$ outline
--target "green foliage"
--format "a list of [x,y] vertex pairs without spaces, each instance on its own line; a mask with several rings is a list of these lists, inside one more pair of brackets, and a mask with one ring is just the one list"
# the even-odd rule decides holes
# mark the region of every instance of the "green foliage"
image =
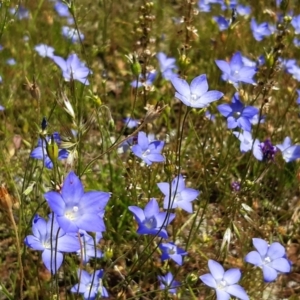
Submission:
[[[167,299],[172,296],[160,290],[157,276],[172,271],[178,281],[182,284],[176,299],[213,299],[212,292],[199,281],[198,277],[207,272],[207,259],[222,261],[225,268],[240,267],[244,276],[241,283],[251,299],[298,299],[288,287],[300,269],[296,258],[299,251],[299,162],[286,163],[278,154],[274,163],[258,162],[251,153],[241,153],[238,141],[227,128],[225,119],[217,113],[217,104],[210,105],[209,111],[217,116],[214,123],[204,115],[206,109],[188,109],[174,97],[174,90],[171,84],[158,75],[153,88],[143,87],[135,90],[129,83],[159,66],[155,54],[161,51],[176,59],[180,75],[189,81],[200,74],[207,74],[210,89],[222,91],[225,95],[222,102],[229,102],[235,91],[233,86],[222,81],[214,59],[229,59],[237,50],[254,61],[264,52],[268,62],[257,71],[257,85],[243,85],[240,94],[244,102],[258,107],[268,120],[254,128],[254,135],[262,141],[269,137],[279,145],[287,135],[299,143],[299,109],[296,103],[297,82],[279,67],[278,57],[299,59],[299,51],[293,44],[294,33],[287,21],[282,23],[287,29],[280,34],[274,34],[259,43],[253,38],[248,19],[241,17],[235,25],[221,32],[211,17],[221,12],[215,6],[212,13],[198,12],[195,1],[188,0],[176,1],[156,0],[152,1],[74,0],[64,1],[69,7],[74,29],[84,32],[85,38],[75,44],[61,36],[61,27],[68,22],[55,12],[51,1],[20,1],[30,12],[29,18],[20,20],[8,10],[16,5],[13,1],[0,1],[0,43],[4,48],[0,53],[2,60],[0,72],[3,81],[0,85],[0,103],[6,110],[0,112],[0,184],[7,189],[13,203],[13,218],[17,225],[17,230],[3,206],[0,212],[0,272],[1,276],[0,299],[67,299],[79,299],[68,291],[77,282],[76,273],[80,260],[76,255],[66,254],[64,265],[58,274],[52,277],[44,267],[39,253],[25,247],[23,241],[25,236],[31,233],[31,222],[36,212],[46,217],[50,212],[42,194],[50,190],[60,191],[63,178],[73,169],[83,181],[86,190],[108,191],[112,193],[104,218],[107,230],[98,246],[104,254],[103,259],[93,259],[86,269],[90,271],[101,268],[105,270],[104,283],[112,299]],[[168,229],[171,239],[189,252],[181,267],[172,262],[161,262],[157,246],[161,239],[150,236],[138,236],[132,214],[127,210],[130,205],[144,207],[152,197],[157,198],[162,207],[163,197],[157,186],[157,182],[170,182],[178,174],[185,175],[187,186],[200,190],[201,194],[194,204],[194,213],[190,215],[176,208],[176,218]],[[282,276],[276,283],[263,284],[261,272],[243,262],[244,256],[252,249],[252,237],[260,237],[269,242],[279,241],[288,246],[287,255],[295,265],[293,273]],[[118,147],[127,137],[138,133],[124,127],[123,119],[127,116],[138,119],[147,133],[154,133],[159,140],[168,140],[164,148],[166,163],[145,166],[130,152],[119,154]],[[48,58],[40,57],[33,47],[41,43],[55,47],[55,55],[67,58],[70,53],[76,53],[94,73],[89,76],[90,85],[86,86],[76,81],[64,82],[59,68]],[[64,146],[70,153],[67,162],[55,162],[53,170],[46,169],[42,162],[30,158],[30,153],[36,146],[38,138],[47,135],[40,127],[44,115],[48,121],[47,133],[60,132]],[[260,21],[276,22],[276,14],[281,11],[265,1],[250,1],[254,17]],[[149,122],[145,122],[153,105],[155,109],[164,108]],[[240,192],[232,192],[231,181],[240,181]],[[297,15],[299,8],[290,1],[289,7]],[[16,59],[16,65],[10,66],[5,63],[8,58]],[[48,150],[57,159],[57,150],[55,145]],[[232,11],[225,10],[224,15],[229,18]],[[174,22],[173,18],[182,18],[183,22]],[[134,54],[132,62],[126,58]]]

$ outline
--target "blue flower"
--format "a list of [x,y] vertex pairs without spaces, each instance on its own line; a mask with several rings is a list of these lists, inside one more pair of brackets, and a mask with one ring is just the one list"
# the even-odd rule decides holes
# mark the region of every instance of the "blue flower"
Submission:
[[199,277],[203,282],[203,283],[212,288],[215,289],[216,293],[217,300],[228,300],[232,296],[242,300],[248,300],[249,298],[245,291],[241,286],[237,284],[241,277],[241,271],[236,268],[230,269],[225,272],[221,264],[213,260],[209,260],[208,265],[210,272]]
[[99,270],[96,270],[94,273],[90,274],[88,272],[78,269],[77,274],[78,278],[80,278],[80,282],[71,288],[71,293],[76,293],[83,294],[84,299],[87,300],[91,300],[103,298],[107,298],[109,297],[108,293],[106,289],[103,285],[103,281],[102,280],[104,273],[103,269]]
[[255,82],[252,77],[256,74],[256,67],[253,67],[245,66],[242,60],[242,57],[240,52],[236,52],[232,57],[231,61],[228,63],[227,61],[219,60],[215,60],[215,62],[220,69],[223,73],[221,78],[225,81],[229,81],[231,83],[235,86],[240,82],[248,83],[250,84],[254,84]]
[[253,17],[251,20],[251,28],[253,35],[255,39],[255,40],[260,41],[264,39],[264,37],[271,35],[272,32],[271,31],[267,22],[262,23],[258,25]]
[[90,258],[101,258],[103,255],[101,251],[97,248],[95,248],[95,244],[97,245],[102,237],[102,233],[100,232],[96,232],[95,237],[95,239],[85,231],[83,230],[79,230],[80,234],[81,244],[81,249],[77,250],[77,254],[81,260],[82,259],[83,264],[85,264],[89,262]]
[[2,111],[6,109],[4,107],[0,105],[0,111]]
[[60,1],[57,1],[54,6],[54,8],[60,17],[71,17],[71,14],[70,14],[68,6]]
[[295,34],[300,34],[300,15],[296,16],[295,15],[292,19],[291,23],[295,30]]
[[209,120],[213,122],[215,122],[216,118],[214,114],[211,114],[209,110],[206,110],[205,113],[205,117]]
[[[46,168],[51,169],[53,168],[53,163],[47,153],[47,152],[46,148],[47,144],[52,144],[50,143],[55,142],[58,146],[59,147],[61,142],[60,135],[56,132],[52,134],[53,139],[52,137],[48,136],[44,139],[39,138],[38,142],[38,146],[31,152],[30,157],[37,159],[43,160]],[[59,149],[58,152],[58,160],[62,160],[68,158],[68,151],[65,149]]]
[[183,260],[182,256],[188,255],[186,254],[188,253],[184,250],[178,247],[173,243],[169,242],[170,243],[163,243],[159,244],[159,247],[162,252],[162,256],[161,257],[162,261],[166,260],[167,259],[171,259],[177,263],[178,265],[182,265]]
[[233,133],[240,141],[240,151],[243,153],[250,151],[252,149],[253,154],[254,156],[257,160],[261,160],[263,159],[263,155],[261,149],[260,143],[258,139],[253,140],[251,132],[245,131],[243,133],[234,131]]
[[296,59],[285,59],[279,58],[278,61],[279,61],[282,68],[287,72],[291,74],[295,73],[294,72],[294,69],[298,67],[297,66]]
[[195,200],[198,196],[200,192],[194,189],[189,188],[185,187],[185,183],[181,174],[173,179],[171,185],[166,182],[158,183],[157,186],[165,196],[164,201],[164,209],[170,209],[179,207],[188,212],[192,214],[193,210],[191,202]]
[[110,197],[110,193],[96,191],[84,192],[83,186],[80,180],[72,170],[67,176],[64,181],[60,194],[59,192],[51,191],[44,194],[44,196],[50,207],[55,214],[59,225],[65,232],[78,232],[79,229],[95,232],[101,232],[105,231],[105,225],[102,216],[106,205]]
[[51,274],[55,274],[61,265],[63,261],[63,252],[75,252],[80,249],[80,245],[78,239],[76,235],[70,235],[65,233],[58,225],[56,218],[51,218],[47,221],[36,214],[33,220],[32,229],[33,235],[29,235],[24,239],[24,243],[29,247],[33,249],[38,251],[42,251],[42,259],[45,266],[51,273]]
[[210,12],[211,10],[210,4],[208,0],[199,0],[198,3],[199,10],[203,12]]
[[154,71],[148,72],[146,75],[146,80],[142,74],[139,75],[139,79],[137,80],[132,81],[130,85],[134,88],[139,88],[143,86],[148,90],[149,89],[151,89],[151,87],[156,77],[157,73],[155,70]]
[[176,75],[173,70],[176,69],[177,69],[176,63],[176,59],[174,58],[168,58],[165,53],[161,52],[159,52],[156,56],[158,60],[160,68],[160,70],[164,79],[169,80],[175,75]]
[[24,7],[20,5],[19,5],[17,9],[13,8],[10,8],[9,10],[12,15],[16,15],[16,17],[20,20],[24,19],[28,19],[29,17],[29,10]]
[[241,16],[245,16],[246,17],[250,15],[251,13],[251,8],[252,7],[243,5],[239,4],[241,5],[237,5],[236,9],[237,13]]
[[275,146],[281,151],[283,159],[287,162],[291,162],[299,158],[300,158],[300,145],[292,145],[290,137],[286,137],[283,142],[282,144],[279,144]]
[[139,121],[130,117],[126,117],[123,121],[124,121],[126,127],[130,129],[136,128],[138,126],[139,122]]
[[295,39],[294,37],[293,42],[296,47],[300,47],[300,39],[296,38]]
[[9,58],[11,59],[7,59],[6,62],[7,64],[11,66],[16,65],[16,60],[13,58]]
[[224,94],[220,92],[215,90],[211,91],[208,91],[208,84],[206,75],[203,74],[193,79],[190,85],[183,79],[176,77],[172,77],[171,81],[176,91],[175,97],[181,101],[186,105],[195,108],[202,108],[206,107],[211,103],[218,100],[223,97]]
[[67,26],[63,26],[62,29],[62,35],[73,43],[77,43],[78,42],[84,40],[84,35],[79,31],[78,31],[74,28],[69,27]]
[[160,289],[163,290],[168,290],[168,292],[174,295],[176,294],[177,288],[180,284],[178,281],[174,280],[174,275],[173,277],[172,273],[168,272],[165,276],[158,276],[158,280],[160,281]]
[[239,127],[244,130],[247,131],[251,131],[251,120],[254,116],[258,114],[259,111],[257,107],[249,106],[245,107],[243,103],[240,101],[238,93],[235,93],[232,99],[232,103],[230,104],[222,104],[217,107],[219,111],[223,116],[227,118],[227,125],[228,129],[233,129],[237,127]]
[[279,242],[275,242],[270,245],[262,239],[258,238],[252,238],[253,244],[257,251],[252,251],[245,256],[245,261],[259,267],[263,270],[263,276],[265,281],[268,282],[274,281],[277,277],[279,273],[289,273],[291,270],[291,265],[289,261],[286,257],[285,249]]
[[47,57],[52,58],[54,55],[54,50],[55,52],[54,48],[44,44],[39,44],[34,47],[34,48],[38,53],[39,55],[43,57]]
[[136,220],[138,224],[138,228],[137,233],[140,234],[145,234],[156,235],[163,238],[167,239],[168,235],[165,228],[168,224],[172,222],[175,217],[175,214],[164,212],[160,212],[158,204],[156,199],[152,198],[148,203],[143,210],[139,207],[135,206],[129,206],[128,209],[133,213]]
[[221,31],[223,31],[228,29],[230,25],[230,20],[227,20],[225,17],[221,16],[216,16],[218,17],[213,17],[213,20],[218,24],[220,32]]
[[154,162],[164,162],[165,160],[164,156],[161,153],[162,150],[164,146],[164,142],[162,141],[155,140],[150,142],[145,132],[139,132],[138,135],[138,142],[137,144],[132,146],[132,150],[133,154],[142,159],[148,166],[152,164]]
[[91,73],[92,73],[90,69],[85,66],[85,64],[81,62],[76,54],[72,54],[65,60],[58,56],[53,56],[52,58],[55,63],[60,67],[63,73],[63,76],[66,81],[75,80],[77,80],[85,85],[89,85],[89,80],[88,82],[87,76]]
[[297,97],[296,103],[300,105],[300,89],[296,89],[297,95],[298,93],[298,99]]

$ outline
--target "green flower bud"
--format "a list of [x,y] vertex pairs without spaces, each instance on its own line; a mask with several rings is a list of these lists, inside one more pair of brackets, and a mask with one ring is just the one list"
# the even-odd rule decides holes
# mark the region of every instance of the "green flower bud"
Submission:
[[55,164],[57,160],[58,156],[58,146],[54,139],[53,135],[52,134],[50,143],[47,143],[46,148],[47,154],[51,160],[53,164]]

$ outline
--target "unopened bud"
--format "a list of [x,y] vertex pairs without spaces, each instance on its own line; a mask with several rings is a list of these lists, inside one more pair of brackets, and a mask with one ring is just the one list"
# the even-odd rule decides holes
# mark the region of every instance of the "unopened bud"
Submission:
[[46,148],[47,153],[53,164],[55,164],[57,160],[58,156],[58,146],[54,139],[54,137],[52,134],[50,143],[47,143]]
[[132,75],[139,76],[141,73],[142,69],[140,64],[138,60],[138,57],[136,53],[133,53],[133,54],[126,56],[129,61],[131,65],[130,65],[132,73],[134,74]]
[[113,256],[113,249],[110,247],[109,247],[105,250],[104,255],[104,259],[106,260],[110,260]]
[[187,282],[189,285],[193,285],[197,283],[198,282],[198,278],[199,278],[197,274],[193,273],[189,273],[191,274],[188,274],[186,278]]
[[43,117],[41,124],[41,127],[43,131],[45,130],[48,124],[46,118],[47,117]]
[[190,62],[190,59],[184,54],[179,57],[179,61],[177,62],[179,62],[179,66],[184,67],[185,67],[190,64],[191,60]]

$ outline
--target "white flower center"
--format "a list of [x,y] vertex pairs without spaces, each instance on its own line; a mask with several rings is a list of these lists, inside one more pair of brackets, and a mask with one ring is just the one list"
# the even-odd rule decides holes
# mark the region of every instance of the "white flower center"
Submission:
[[240,118],[241,114],[241,112],[234,112],[233,117],[234,115],[235,120],[236,119]]
[[147,150],[143,152],[142,156],[145,157],[146,157],[150,154],[150,150],[148,148]]
[[145,220],[144,225],[149,229],[155,228],[156,226],[155,218],[153,217],[150,218]]
[[179,193],[176,193],[176,195],[173,195],[172,200],[173,201],[175,202],[173,203],[176,203],[180,201],[182,201],[181,193],[177,192]]
[[239,76],[239,70],[234,70],[236,71],[231,72],[231,75],[236,78],[240,77]]
[[264,260],[264,264],[269,264],[271,261],[270,257],[265,257]]
[[227,282],[226,281],[222,279],[222,281],[221,279],[218,283],[217,281],[217,289],[224,290],[227,286]]
[[172,255],[175,254],[176,254],[175,247],[171,247],[173,248],[168,249],[168,254]]
[[76,219],[77,217],[78,212],[79,210],[78,206],[73,206],[73,207],[65,212],[65,217],[70,220],[72,221]]
[[190,95],[190,102],[193,103],[197,101],[198,97],[196,94],[192,93]]

